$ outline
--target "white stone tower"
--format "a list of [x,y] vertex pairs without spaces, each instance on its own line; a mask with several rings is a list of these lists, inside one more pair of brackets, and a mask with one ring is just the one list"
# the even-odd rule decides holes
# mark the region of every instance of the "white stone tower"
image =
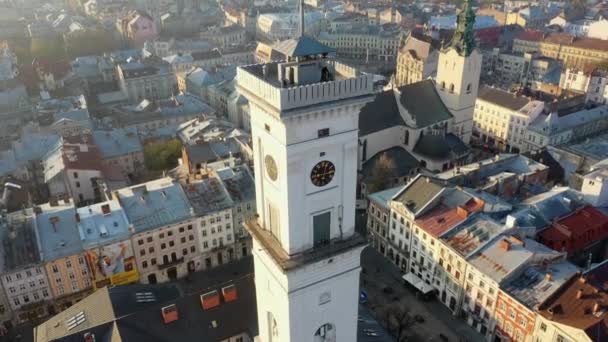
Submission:
[[245,225],[253,238],[253,247],[259,331],[258,342],[356,342],[360,262],[360,255],[366,241],[355,232],[355,203],[358,135],[358,115],[362,106],[373,99],[372,77],[340,63],[329,57],[334,51],[312,39],[302,35],[298,38],[279,43],[274,48],[286,57],[286,61],[240,67],[237,72],[238,89],[250,102],[258,219]]
[[453,132],[466,143],[469,143],[472,131],[474,107],[477,95],[482,64],[482,55],[475,47],[475,40],[473,28],[475,20],[475,15],[470,5],[469,0],[465,0],[462,11],[458,14],[456,31],[449,45],[443,48],[439,55],[436,82],[437,89],[443,101],[450,110],[454,116]]

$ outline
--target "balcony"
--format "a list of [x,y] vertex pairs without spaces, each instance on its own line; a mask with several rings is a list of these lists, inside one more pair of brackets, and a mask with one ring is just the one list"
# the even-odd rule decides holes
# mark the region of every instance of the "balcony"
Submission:
[[361,249],[368,244],[364,237],[356,233],[342,240],[335,239],[324,245],[318,246],[304,252],[291,255],[287,254],[275,237],[270,234],[270,232],[261,227],[255,218],[245,222],[245,227],[256,241],[261,244],[263,249],[270,255],[275,263],[285,271],[291,270],[341,254],[357,248]]

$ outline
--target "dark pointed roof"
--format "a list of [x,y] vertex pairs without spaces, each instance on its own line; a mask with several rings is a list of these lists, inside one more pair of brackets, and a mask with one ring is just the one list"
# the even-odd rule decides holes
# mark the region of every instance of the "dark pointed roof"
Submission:
[[336,51],[334,49],[322,44],[314,39],[307,36],[302,36],[296,39],[289,39],[278,43],[272,48],[279,52],[288,57],[298,57],[328,54]]
[[465,0],[462,11],[457,15],[457,27],[450,44],[447,49],[452,48],[456,49],[461,56],[469,56],[476,46],[474,32],[475,14],[470,4],[470,0]]
[[427,79],[397,88],[401,94],[400,99],[401,104],[409,113],[416,122],[416,127],[421,128],[452,118],[453,116],[441,99],[432,80]]

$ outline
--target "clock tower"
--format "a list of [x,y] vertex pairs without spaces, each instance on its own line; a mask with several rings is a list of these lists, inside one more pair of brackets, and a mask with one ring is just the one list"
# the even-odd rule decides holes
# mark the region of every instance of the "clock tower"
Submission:
[[250,105],[258,218],[245,224],[253,239],[253,247],[259,331],[258,342],[356,342],[360,263],[360,255],[366,241],[355,232],[355,206],[359,111],[363,105],[373,99],[373,77],[332,59],[333,50],[308,37],[301,35],[297,38],[276,44],[274,49],[286,57],[285,61],[239,67],[237,74],[238,91],[248,98]]

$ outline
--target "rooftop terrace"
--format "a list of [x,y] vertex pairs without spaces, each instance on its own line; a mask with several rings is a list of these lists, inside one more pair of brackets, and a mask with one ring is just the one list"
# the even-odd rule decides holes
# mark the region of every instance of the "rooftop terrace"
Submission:
[[[324,59],[305,61],[298,64],[294,62],[273,62],[265,64],[259,64],[240,67],[237,71],[238,88],[248,99],[255,98],[269,106],[272,110],[288,111],[341,100],[371,97],[373,90],[373,75],[360,73],[354,68],[330,59]],[[310,79],[312,75],[319,74],[318,81],[302,82],[288,82],[287,71],[290,68],[295,69],[297,64],[301,77],[305,76]],[[327,76],[322,76],[323,70],[331,70]]]

